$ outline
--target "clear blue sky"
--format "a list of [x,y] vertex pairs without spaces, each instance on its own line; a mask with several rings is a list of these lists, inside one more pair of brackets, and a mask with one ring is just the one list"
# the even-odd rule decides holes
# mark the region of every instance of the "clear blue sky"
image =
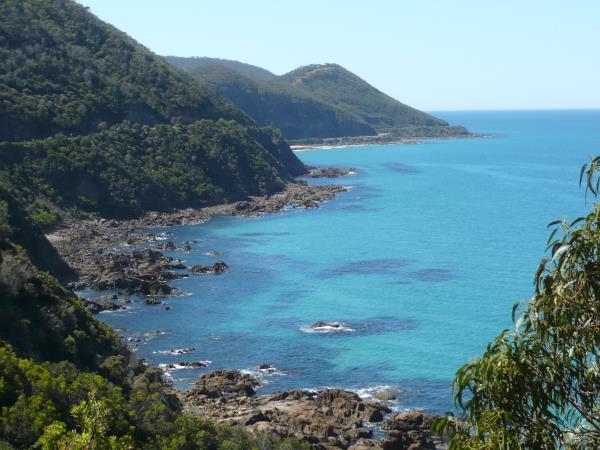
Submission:
[[116,26],[158,54],[185,56],[208,56],[239,60],[260,66],[280,74],[301,65],[329,62],[339,63],[390,95],[417,108],[428,110],[491,109],[600,108],[600,0],[295,0],[79,0],[102,19]]

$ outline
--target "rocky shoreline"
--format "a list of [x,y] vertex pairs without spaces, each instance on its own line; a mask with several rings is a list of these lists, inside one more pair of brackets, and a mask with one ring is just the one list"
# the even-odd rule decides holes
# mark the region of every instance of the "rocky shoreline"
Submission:
[[[293,390],[257,396],[256,391],[261,381],[250,375],[227,369],[222,369],[201,375],[193,387],[179,395],[186,411],[202,416],[208,417],[221,423],[243,427],[250,431],[264,432],[282,437],[294,436],[307,442],[316,450],[348,449],[353,450],[381,449],[388,450],[433,450],[445,448],[443,442],[430,431],[437,416],[418,411],[409,411],[393,414],[386,401],[363,400],[356,393],[338,389],[326,389],[318,391]],[[385,436],[376,436],[377,432],[382,435],[385,429]]]
[[[288,184],[284,190],[275,194],[207,208],[179,210],[165,213],[151,212],[140,218],[129,220],[85,219],[66,218],[63,228],[47,236],[62,257],[78,273],[78,279],[69,285],[74,291],[86,288],[115,291],[116,293],[82,301],[92,313],[121,310],[130,302],[128,295],[145,296],[146,305],[163,305],[161,297],[182,294],[168,282],[188,276],[215,276],[229,269],[223,260],[210,265],[186,266],[182,260],[165,255],[161,251],[186,253],[196,242],[182,242],[178,245],[166,239],[166,233],[148,231],[147,228],[203,223],[216,215],[253,216],[278,212],[288,208],[317,208],[321,202],[330,200],[348,188],[338,185],[312,186],[301,181]],[[300,438],[317,450],[347,449],[352,450],[385,449],[435,450],[445,447],[430,431],[435,416],[417,411],[393,414],[388,404],[394,395],[383,392],[376,396],[379,400],[363,400],[355,393],[338,389],[327,389],[319,391],[293,390],[271,394],[256,395],[262,380],[234,370],[223,369],[203,374],[190,390],[177,393],[186,411],[223,423],[233,424],[254,431]],[[356,169],[319,168],[308,166],[307,178],[334,178],[354,174]],[[211,361],[181,361],[162,366],[166,374],[179,368],[205,368]],[[337,329],[340,324],[319,322],[312,327]],[[274,369],[265,364],[258,367],[258,372],[271,373]],[[193,352],[193,348],[170,351],[182,355]],[[210,254],[218,257],[218,252],[213,250]]]
[[[333,199],[339,193],[348,189],[338,185],[312,186],[302,182],[288,183],[283,191],[267,196],[253,197],[248,200],[198,209],[186,209],[163,213],[151,212],[140,218],[129,220],[89,219],[81,220],[66,218],[64,228],[46,236],[62,257],[78,275],[78,279],[69,285],[76,291],[87,287],[98,290],[115,290],[127,295],[160,296],[181,294],[169,285],[169,281],[196,274],[220,274],[228,268],[225,262],[217,261],[214,265],[187,267],[182,261],[166,255],[156,248],[141,250],[133,250],[143,244],[158,246],[165,238],[165,234],[149,232],[145,228],[195,224],[205,222],[215,215],[254,216],[278,212],[288,208],[318,208],[321,202]],[[192,243],[187,242],[179,249],[170,241],[161,248],[170,251],[188,252]],[[90,308],[95,312],[101,311],[101,303]],[[109,303],[107,309],[116,309]]]

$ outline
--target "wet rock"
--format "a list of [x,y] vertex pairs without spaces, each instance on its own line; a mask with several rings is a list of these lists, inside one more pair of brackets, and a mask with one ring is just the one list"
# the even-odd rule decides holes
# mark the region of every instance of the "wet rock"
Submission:
[[112,295],[108,295],[92,299],[82,299],[82,302],[85,308],[89,310],[93,314],[97,314],[104,311],[114,311],[126,309],[124,306],[120,305],[115,302]]
[[160,330],[153,330],[155,331],[151,331],[147,333],[146,332],[146,336],[151,337],[156,337],[164,334],[166,333]]
[[299,204],[300,207],[307,208],[319,208],[319,203],[316,201],[312,199],[308,199],[301,201]]
[[171,263],[168,267],[170,269],[176,269],[174,270],[181,269],[186,269],[186,267],[184,263],[179,259],[176,261]]
[[219,274],[223,273],[228,269],[228,265],[222,261],[217,261],[211,266],[207,265],[199,264],[194,265],[190,270],[191,272],[201,274]]
[[346,176],[358,172],[353,168],[347,168],[325,167],[307,166],[308,172],[307,177],[314,178],[336,178]]
[[395,387],[389,387],[391,388],[382,389],[375,392],[373,396],[378,400],[383,401],[390,401],[397,400],[399,395],[403,391],[399,388]]
[[96,260],[98,272],[94,276],[90,275],[90,287],[100,290],[118,289],[130,294],[149,295],[171,295],[175,290],[167,285],[167,281],[182,278],[182,274],[170,271],[173,259],[164,255],[159,251],[152,249],[148,249],[138,252],[103,255]]
[[228,269],[228,265],[225,262],[221,261],[217,261],[217,262],[213,264],[213,269],[214,273],[218,274],[223,273]]
[[146,298],[143,302],[147,305],[159,305],[163,303],[160,299],[152,297],[150,298]]
[[324,327],[333,328],[342,328],[341,324],[337,322],[318,321],[314,323],[309,327],[313,329],[318,328],[326,328]]
[[175,245],[172,241],[167,241],[169,242],[165,243],[164,247],[163,247],[165,251],[174,251],[176,250],[176,246]]
[[203,361],[193,361],[187,362],[183,361],[185,362],[179,362],[176,364],[183,367],[194,368],[198,368],[207,367],[209,366],[209,362]]
[[176,349],[172,349],[171,348],[170,353],[179,355],[188,354],[192,353],[196,351],[196,348],[194,347],[189,347],[191,348]]

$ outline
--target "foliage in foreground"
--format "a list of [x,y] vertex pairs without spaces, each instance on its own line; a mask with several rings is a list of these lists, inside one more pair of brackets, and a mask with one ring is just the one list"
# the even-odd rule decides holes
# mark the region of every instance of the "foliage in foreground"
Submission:
[[[513,332],[506,330],[490,344],[482,357],[467,364],[458,371],[454,384],[456,404],[463,411],[460,419],[450,416],[438,422],[437,428],[452,434],[450,449],[600,449],[600,203],[595,203],[590,213],[569,223],[561,219],[549,225],[552,229],[548,242],[549,257],[542,259],[535,276],[535,294],[528,303],[514,305],[513,318],[521,311]],[[600,156],[582,168],[580,183],[585,178],[587,190],[596,196],[599,191]]]

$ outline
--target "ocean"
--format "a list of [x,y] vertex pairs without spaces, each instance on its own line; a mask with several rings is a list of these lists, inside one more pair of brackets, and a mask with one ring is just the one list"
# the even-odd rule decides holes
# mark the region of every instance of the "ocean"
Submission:
[[[210,367],[170,371],[175,387],[187,388],[205,371],[226,367],[254,372],[257,364],[268,363],[277,370],[265,377],[260,393],[293,388],[343,387],[367,395],[382,386],[396,386],[402,390],[396,408],[420,408],[437,413],[453,409],[451,382],[458,367],[483,353],[487,343],[504,329],[512,327],[511,308],[515,302],[528,299],[533,294],[533,275],[544,252],[548,231],[545,226],[556,218],[582,216],[593,203],[578,186],[579,167],[600,151],[600,111],[435,112],[452,124],[460,124],[485,137],[426,141],[407,145],[373,145],[299,151],[298,155],[306,164],[357,168],[357,175],[312,182],[348,185],[351,189],[316,209],[293,209],[259,218],[217,217],[204,224],[163,229],[176,244],[195,240],[189,253],[164,252],[191,265],[223,259],[231,268],[223,275],[193,275],[171,284],[189,295],[165,299],[171,309],[146,305],[137,297],[127,311],[100,314],[101,318],[133,339],[141,339],[138,354],[154,365],[195,360],[211,360]],[[346,332],[312,333],[306,328],[318,320],[343,322]],[[171,355],[169,350],[194,347],[196,351],[187,355]],[[221,254],[217,257],[206,254],[214,250]],[[156,329],[162,333],[147,338]]]

